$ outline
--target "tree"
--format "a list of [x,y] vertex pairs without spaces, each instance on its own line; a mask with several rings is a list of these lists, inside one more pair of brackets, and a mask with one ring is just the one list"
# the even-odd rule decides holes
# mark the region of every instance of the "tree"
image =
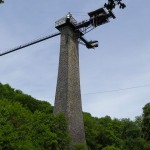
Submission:
[[0,82],[0,150],[6,150],[11,149],[24,150],[28,149],[45,150],[49,149],[54,150],[66,150],[69,144],[70,140],[70,138],[67,132],[67,125],[65,117],[61,114],[54,116],[52,112],[52,107],[48,102],[42,101],[37,100],[30,96],[25,94],[19,90],[15,90],[8,85],[9,84],[3,85]]
[[20,103],[14,102],[13,103],[6,99],[0,99],[0,149],[4,150],[13,149],[23,150],[28,149],[35,149],[30,137],[31,119],[31,112],[22,107]]
[[18,102],[13,102],[6,99],[0,99],[0,149],[3,150],[13,149],[22,150],[32,149],[41,150],[45,150],[49,149],[54,150],[64,150],[68,149],[69,141],[70,143],[70,138],[67,132],[67,126],[66,122],[65,117],[61,114],[55,116],[52,114],[45,114],[47,113],[37,111],[33,113],[28,109],[24,107]]
[[108,0],[108,2],[104,4],[104,7],[109,10],[111,10],[116,9],[114,8],[118,5],[120,9],[123,9],[127,6],[121,1],[123,0]]
[[[61,114],[54,116],[52,112],[52,106],[47,102],[37,100],[30,96],[23,93],[22,91],[11,88],[8,84],[4,85],[0,84],[0,149],[3,150],[11,149],[24,150],[29,149],[44,150],[48,149],[55,150],[69,150],[68,145],[71,140],[67,132],[67,123],[65,117]],[[92,117],[90,113],[83,113],[85,129],[86,139],[86,144],[79,144],[74,146],[73,150],[123,150],[150,150],[150,102],[144,106],[143,111],[143,115],[135,118],[135,121],[131,121],[130,119],[112,119],[111,117],[107,116],[100,118]]]
[[121,124],[117,121],[116,120],[115,118],[114,120],[112,119],[110,118],[112,117],[106,116],[99,119],[99,130],[97,131],[98,135],[97,133],[97,138],[96,138],[98,143],[101,143],[101,148],[104,148],[108,146],[115,146],[117,149],[117,147],[121,147],[122,145],[122,140],[119,135],[120,135],[119,130],[120,132],[121,127],[120,129]]
[[98,143],[96,140],[97,134],[98,128],[99,130],[98,118],[96,118],[92,117],[90,113],[83,113],[84,122],[85,130],[85,135],[87,144],[90,149],[95,150],[99,149],[101,147],[101,143]]
[[149,103],[145,105],[143,109],[143,117],[142,128],[143,136],[145,140],[150,142],[150,103]]
[[0,83],[0,99],[3,99],[4,98],[9,100],[13,102],[17,102],[21,103],[24,107],[28,108],[31,112],[39,111],[47,113],[51,113],[53,112],[53,108],[50,103],[49,103],[45,101],[41,101],[34,98],[29,95],[25,94],[20,90],[16,90],[11,87],[7,84],[3,85]]

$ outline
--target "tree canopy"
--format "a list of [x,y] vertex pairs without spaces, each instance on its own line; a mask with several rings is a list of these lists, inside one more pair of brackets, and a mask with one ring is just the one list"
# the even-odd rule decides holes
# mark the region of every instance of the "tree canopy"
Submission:
[[142,126],[143,136],[146,140],[147,141],[150,143],[150,103],[149,103],[145,105],[143,109],[143,119]]
[[70,138],[67,132],[67,126],[66,121],[63,115],[61,114],[54,116],[52,112],[53,107],[47,102],[37,100],[28,95],[24,94],[20,90],[16,90],[12,88],[7,84],[3,86],[0,82],[0,139],[0,149],[4,150],[11,149],[23,150],[34,149],[45,150],[50,149],[55,150],[63,148],[67,148],[70,141]]
[[[69,145],[71,139],[67,132],[67,121],[62,113],[55,116],[53,114],[53,106],[47,102],[38,100],[28,95],[23,93],[22,91],[13,89],[7,84],[4,85],[0,83],[0,149],[3,150],[15,149],[20,150],[36,149],[37,150],[70,150]],[[73,147],[72,150],[149,150],[150,148],[150,102],[143,107],[143,115],[136,117],[134,121],[127,118],[119,119],[115,118],[113,119],[109,116],[105,116],[101,118],[92,117],[90,113],[83,113],[85,130],[86,139],[87,145],[82,144],[78,144]]]

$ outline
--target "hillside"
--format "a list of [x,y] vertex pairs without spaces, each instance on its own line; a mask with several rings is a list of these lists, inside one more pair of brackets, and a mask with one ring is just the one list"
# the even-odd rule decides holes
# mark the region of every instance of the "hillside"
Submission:
[[[65,117],[61,114],[54,116],[53,113],[53,106],[45,101],[40,101],[30,96],[23,93],[22,91],[11,88],[8,84],[4,85],[0,83],[0,150],[68,150],[68,145],[71,139],[67,133],[67,127]],[[150,102],[144,106],[142,115],[135,118],[135,121],[131,121],[131,120],[127,118],[119,119],[112,119],[111,117],[107,116],[99,118],[92,117],[90,113],[83,113],[84,118],[85,130],[87,145],[89,150],[150,150]],[[86,147],[82,145],[76,145],[73,149],[82,150],[86,149]]]

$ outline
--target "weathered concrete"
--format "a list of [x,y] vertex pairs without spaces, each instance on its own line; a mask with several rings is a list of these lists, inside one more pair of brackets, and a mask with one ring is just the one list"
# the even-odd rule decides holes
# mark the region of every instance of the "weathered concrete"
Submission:
[[85,137],[83,120],[82,111],[81,97],[80,88],[79,66],[78,42],[75,34],[76,34],[72,29],[72,28],[68,26],[65,26],[60,29],[61,35],[60,57],[59,62],[59,67],[57,84],[55,102],[54,110],[54,114],[56,114],[60,112],[64,113],[67,119],[68,123],[68,131],[70,135],[72,138],[72,143],[73,145],[79,143],[85,143]]

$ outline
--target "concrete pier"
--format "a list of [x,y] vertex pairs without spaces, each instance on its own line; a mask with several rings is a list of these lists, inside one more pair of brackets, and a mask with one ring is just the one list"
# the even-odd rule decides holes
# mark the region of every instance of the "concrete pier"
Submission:
[[61,33],[61,37],[60,54],[59,63],[58,76],[56,92],[54,110],[54,114],[61,112],[65,115],[67,120],[68,126],[68,132],[72,139],[72,141],[71,145],[83,143],[82,144],[86,143],[85,142],[84,124],[83,122],[82,107],[81,98],[80,85],[79,64],[78,42],[78,39],[77,34],[71,26],[67,25],[60,28],[59,29]]

